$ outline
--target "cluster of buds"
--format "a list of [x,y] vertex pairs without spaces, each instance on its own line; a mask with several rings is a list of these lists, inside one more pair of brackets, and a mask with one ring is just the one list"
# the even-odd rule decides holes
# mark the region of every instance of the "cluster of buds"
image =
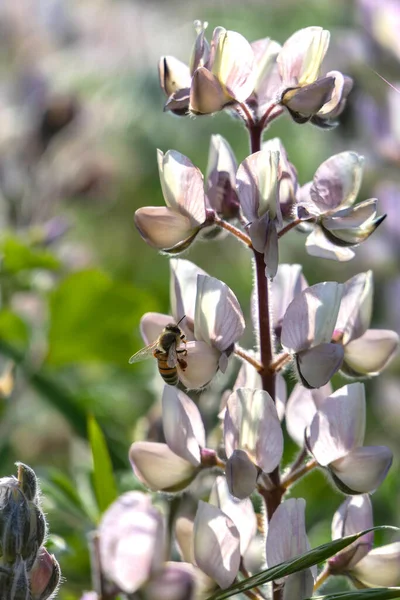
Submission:
[[[145,488],[175,497],[168,517],[142,492],[125,493],[104,514],[98,530],[100,568],[113,596],[139,594],[141,598],[156,600],[217,598],[241,577],[293,560],[310,550],[305,524],[306,500],[285,497],[295,483],[315,467],[324,470],[339,493],[349,496],[333,518],[333,539],[373,527],[369,495],[384,481],[392,463],[392,451],[385,446],[365,446],[366,406],[363,379],[377,375],[391,362],[400,342],[394,330],[370,329],[373,291],[372,272],[361,273],[340,284],[329,280],[309,287],[300,265],[279,265],[279,240],[293,228],[308,233],[306,248],[310,255],[346,262],[354,256],[353,248],[367,240],[385,218],[376,216],[376,198],[355,203],[361,185],[363,158],[354,152],[340,152],[319,166],[312,181],[301,186],[281,140],[275,139],[262,143],[262,132],[271,121],[286,111],[298,123],[310,122],[325,129],[330,126],[343,109],[352,82],[336,70],[320,76],[321,64],[329,44],[329,33],[318,26],[296,32],[282,47],[268,38],[250,44],[240,34],[216,27],[210,45],[205,38],[206,24],[196,23],[197,37],[189,67],[172,57],[164,57],[160,64],[161,85],[168,97],[166,109],[178,114],[208,114],[227,109],[243,119],[250,134],[251,154],[238,166],[230,144],[220,136],[212,137],[205,186],[202,175],[188,158],[173,150],[157,155],[165,207],[141,207],[135,214],[135,224],[146,243],[170,256],[170,314],[146,313],[139,324],[146,347],[140,357],[153,350],[165,382],[162,398],[162,433],[157,439],[133,442],[129,456],[135,476]],[[308,599],[329,575],[345,575],[359,587],[400,586],[400,546],[398,542],[372,550],[372,535],[368,533],[329,560],[322,575],[313,567],[299,566],[297,571],[274,577],[270,596],[277,600]],[[199,238],[208,243],[220,237],[219,233],[233,235],[253,253],[255,282],[252,298],[252,317],[257,350],[238,347],[245,328],[245,319],[233,290],[186,259],[175,258]],[[212,427],[188,392],[221,379],[234,355],[243,361],[235,382],[215,403]],[[302,450],[285,472],[281,468],[284,448],[283,419],[289,434]],[[333,391],[330,380],[339,371],[353,382]],[[164,332],[175,322],[181,327],[169,346],[162,343]],[[290,370],[298,381],[288,400],[284,375]],[[251,500],[257,493],[266,508],[257,515]],[[251,598],[265,598],[264,591],[256,588],[249,593]],[[180,562],[171,561],[171,550],[179,552]],[[166,379],[167,370],[176,370],[177,378]]]
[[0,521],[1,527],[0,550],[0,597],[5,600],[46,600],[52,597],[60,582],[60,568],[54,556],[49,554],[43,544],[46,536],[46,522],[45,517],[40,507],[40,493],[36,476],[33,470],[25,464],[18,463],[18,476],[4,477],[0,479]]

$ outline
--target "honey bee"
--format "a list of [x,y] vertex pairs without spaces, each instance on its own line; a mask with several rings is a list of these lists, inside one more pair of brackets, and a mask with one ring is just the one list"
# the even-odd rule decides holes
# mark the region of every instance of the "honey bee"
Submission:
[[[161,376],[168,385],[177,386],[179,379],[177,367],[178,363],[182,370],[186,369],[187,365],[186,361],[179,355],[187,356],[186,343],[186,338],[179,326],[185,316],[176,324],[172,323],[167,324],[156,341],[140,350],[129,359],[130,364],[146,359],[153,355],[157,359],[159,372]],[[182,344],[186,345],[183,349],[178,347]]]

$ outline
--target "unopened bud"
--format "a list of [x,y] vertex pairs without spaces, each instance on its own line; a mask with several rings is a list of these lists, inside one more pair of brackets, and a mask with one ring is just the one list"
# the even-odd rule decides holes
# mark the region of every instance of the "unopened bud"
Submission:
[[46,600],[51,596],[58,586],[60,581],[61,573],[59,565],[53,554],[51,556],[43,546],[39,552],[36,560],[30,573],[31,599],[34,600]]
[[0,591],[4,594],[0,598],[6,600],[31,600],[29,581],[28,575],[24,561],[20,560],[13,566],[12,571],[5,586],[5,589]]
[[28,466],[22,463],[18,462],[16,464],[18,468],[18,480],[20,484],[20,488],[24,494],[27,500],[32,501],[36,501],[38,492],[38,487],[37,478],[34,471]]
[[21,491],[17,486],[18,482],[14,480],[13,485],[1,490],[0,510],[1,542],[3,557],[4,562],[14,563],[19,555],[20,556],[25,543],[29,537],[30,529],[30,514],[28,502]]

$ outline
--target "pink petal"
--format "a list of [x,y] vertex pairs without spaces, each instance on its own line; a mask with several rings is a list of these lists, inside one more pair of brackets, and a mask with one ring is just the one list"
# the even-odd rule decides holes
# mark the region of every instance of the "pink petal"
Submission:
[[[332,523],[332,539],[337,539],[360,532],[373,526],[372,506],[369,495],[352,496],[347,498],[334,515]],[[358,563],[372,548],[374,535],[373,530],[360,538],[358,540],[329,560],[329,565],[332,572],[340,572],[347,571]]]
[[134,218],[136,227],[144,240],[151,246],[159,250],[169,250],[180,244],[184,246],[181,251],[187,246],[197,233],[198,229],[194,227],[189,217],[179,213],[167,207],[144,207],[137,210]]
[[[305,500],[301,498],[298,499],[292,498],[281,503],[274,513],[268,526],[266,545],[266,557],[268,569],[280,563],[291,559],[304,553],[310,549],[305,527]],[[281,578],[278,582],[283,582]]]
[[163,428],[165,439],[170,449],[176,454],[190,463],[195,466],[199,466],[201,461],[200,452],[200,448],[205,447],[205,430],[199,410],[192,400],[185,394],[172,386],[165,385],[162,398],[163,422]]
[[296,354],[296,363],[297,371],[304,386],[311,388],[319,388],[328,383],[333,376],[341,367],[343,363],[344,351],[341,345],[333,343],[324,343],[312,348]]
[[391,544],[374,549],[366,556],[352,569],[351,574],[353,576],[365,586],[370,587],[391,587],[400,585],[400,542],[396,542]]
[[377,375],[384,369],[393,358],[397,352],[399,344],[399,336],[394,331],[386,330],[375,330],[369,329],[359,338],[352,341],[345,346],[345,357],[344,355],[345,364],[349,366],[351,370],[360,375]]
[[231,520],[218,508],[202,501],[199,501],[194,527],[194,549],[196,564],[210,577],[215,580],[222,589],[229,587],[235,579],[240,565],[240,547],[239,532]]
[[382,482],[385,478],[393,460],[393,455],[390,449],[384,446],[369,446],[367,447],[357,448],[353,450],[345,456],[336,460],[329,465],[330,469],[334,476],[342,482],[351,493],[372,493]]
[[300,384],[296,384],[288,400],[286,407],[286,427],[289,434],[292,438],[300,447],[304,447],[304,434],[306,429],[311,423],[314,416],[323,400],[329,396],[332,392],[332,386],[328,384],[318,389],[308,389]]
[[203,340],[221,352],[223,352],[231,347],[231,345],[238,341],[244,332],[245,324],[242,312],[240,306],[236,297],[232,291],[227,285],[215,278],[198,274],[197,283],[197,291],[195,315],[195,325],[194,329],[196,339]]
[[99,538],[101,562],[106,576],[126,593],[133,593],[150,577],[153,571],[158,569],[162,566],[164,551],[164,539],[163,520],[159,511],[153,507],[148,496],[139,492],[127,492],[115,501],[103,515],[99,528]]
[[346,344],[353,338],[359,338],[366,330],[370,323],[372,315],[373,293],[373,276],[372,271],[368,271],[356,275],[343,284],[344,288],[339,312],[335,329],[343,333],[343,343]]
[[355,255],[354,251],[346,247],[341,247],[334,244],[327,239],[321,229],[318,227],[307,237],[306,244],[306,250],[309,255],[330,260],[336,260],[340,262],[345,262],[351,260]]
[[326,282],[311,286],[295,297],[288,307],[284,317],[282,327],[281,342],[283,346],[296,352],[307,349],[325,342],[330,342],[338,314],[342,292],[342,285],[335,282]]
[[174,150],[169,150],[165,155],[158,149],[158,161],[160,180],[165,201],[168,207],[180,213],[190,219],[191,226],[195,227],[203,224],[206,217],[205,199],[203,177],[199,169],[184,155]]
[[243,556],[257,532],[257,521],[252,502],[249,498],[242,500],[237,500],[229,493],[229,489],[225,477],[220,476],[216,478],[211,491],[209,502],[214,505],[218,506],[232,521],[238,530],[240,537],[240,551]]
[[167,315],[159,313],[145,313],[142,317],[140,323],[140,332],[145,344],[151,344],[156,341],[159,336],[167,325],[175,322],[174,317]]
[[183,370],[178,363],[178,372],[180,380],[187,389],[199,389],[207,385],[215,375],[218,369],[218,365],[220,357],[220,352],[216,349],[211,347],[206,343],[202,341],[190,341],[186,343],[187,354],[184,358],[187,367]]
[[198,471],[192,464],[173,453],[166,444],[143,441],[132,444],[130,449],[129,456],[134,472],[140,481],[150,489],[154,491],[175,491],[183,489],[192,481]]
[[314,417],[310,427],[309,444],[311,451],[320,465],[325,466],[340,458],[345,456],[352,450],[363,444],[365,432],[365,396],[364,385],[360,383],[354,383],[341,388],[323,401],[320,408]]
[[322,214],[338,208],[343,208],[353,205],[361,185],[364,158],[353,152],[342,152],[331,157],[321,164],[315,174],[310,191],[311,198]]
[[193,75],[190,93],[190,111],[194,114],[211,114],[222,110],[228,103],[232,102],[232,98],[226,92],[216,76],[211,73],[208,69],[201,67],[195,70]]

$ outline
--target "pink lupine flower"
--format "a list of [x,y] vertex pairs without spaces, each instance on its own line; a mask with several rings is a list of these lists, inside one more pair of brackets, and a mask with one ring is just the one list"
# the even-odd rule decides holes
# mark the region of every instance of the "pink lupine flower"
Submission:
[[169,97],[164,110],[171,110],[179,114],[190,112],[194,114],[211,114],[231,105],[245,101],[250,95],[254,87],[255,78],[254,69],[254,54],[248,41],[237,32],[228,31],[221,27],[217,27],[213,33],[210,49],[204,38],[204,31],[208,24],[195,23],[198,34],[192,58],[191,68],[185,68],[184,64],[171,57],[163,57],[160,62],[159,70],[161,86]]
[[241,388],[232,393],[228,400],[224,423],[224,431],[225,449],[228,460],[226,468],[226,473],[229,489],[233,496],[242,499],[250,495],[255,488],[260,473],[270,474],[278,465],[282,457],[283,449],[283,434],[275,405],[268,393],[262,390],[256,390]]
[[344,360],[341,368],[343,372],[350,376],[357,377],[378,375],[392,359],[398,350],[399,342],[399,335],[392,330],[368,329],[372,316],[373,273],[369,271],[356,275],[343,284],[344,289],[335,329],[334,337],[344,346]]
[[229,587],[236,578],[240,564],[240,539],[238,530],[230,518],[217,507],[200,500],[194,524],[194,555],[197,566],[211,578],[215,580],[222,589]]
[[307,444],[318,463],[328,469],[338,487],[346,493],[352,494],[372,492],[379,486],[386,476],[392,462],[392,452],[386,446],[363,446],[365,431],[365,397],[364,386],[360,383],[355,383],[341,388],[325,399],[313,419],[307,434]]
[[328,120],[338,115],[343,110],[346,98],[352,88],[352,80],[337,71],[328,72],[324,77],[320,77],[321,65],[329,45],[330,33],[320,27],[309,27],[295,32],[285,43],[277,58],[280,73],[282,80],[282,89],[281,104],[286,107],[295,121],[301,123],[310,121],[322,127],[330,127]]
[[[281,503],[274,513],[268,526],[266,545],[266,558],[268,568],[294,558],[308,551],[310,547],[305,528],[305,500],[301,498],[297,499],[292,498]],[[316,567],[312,567],[278,580],[277,583],[285,583],[283,593],[283,600],[291,600],[295,598],[299,600],[311,597],[313,590],[314,580],[316,576]]]
[[[373,531],[360,538],[350,546],[328,561],[330,573],[348,576],[357,587],[392,587],[400,585],[400,541],[372,549],[373,541]],[[333,517],[332,526],[332,538],[337,539],[373,527],[372,507],[369,495],[363,495],[348,498],[340,507]]]
[[326,384],[337,370],[342,366],[344,351],[342,345],[331,342],[338,313],[343,289],[342,285],[335,282],[325,282],[307,288],[300,294],[296,295],[288,307],[282,322],[281,345],[292,355],[297,372],[303,384],[309,388],[318,388]]
[[166,206],[147,207],[139,208],[135,213],[135,224],[144,240],[151,246],[170,254],[176,254],[186,249],[194,240],[199,232],[207,223],[206,205],[202,174],[192,163],[188,158],[176,151],[171,150],[164,154],[158,150],[158,162],[161,185]]
[[255,250],[264,255],[267,276],[273,278],[277,272],[278,264],[278,245],[277,228],[282,226],[282,220],[279,201],[279,152],[267,148],[253,154],[246,158],[239,167],[237,174],[238,194],[242,212],[248,223],[248,232]]
[[350,260],[354,255],[352,248],[364,241],[371,235],[386,216],[376,217],[377,199],[370,199],[354,205],[357,196],[361,185],[364,158],[354,152],[343,152],[331,157],[321,164],[315,174],[312,182],[305,185],[300,191],[300,199],[298,203],[298,214],[303,218],[313,218],[316,225],[306,242],[306,249],[310,255],[342,261]]
[[237,168],[236,159],[232,149],[226,140],[220,135],[212,135],[211,137],[207,169],[206,182],[206,199],[211,208],[224,218],[229,220],[238,217],[239,213],[239,203],[236,191],[236,174]]
[[29,574],[31,598],[33,600],[45,600],[53,595],[60,583],[61,577],[61,573],[59,565],[53,554],[51,556],[46,549],[42,546],[38,551],[34,564]]

